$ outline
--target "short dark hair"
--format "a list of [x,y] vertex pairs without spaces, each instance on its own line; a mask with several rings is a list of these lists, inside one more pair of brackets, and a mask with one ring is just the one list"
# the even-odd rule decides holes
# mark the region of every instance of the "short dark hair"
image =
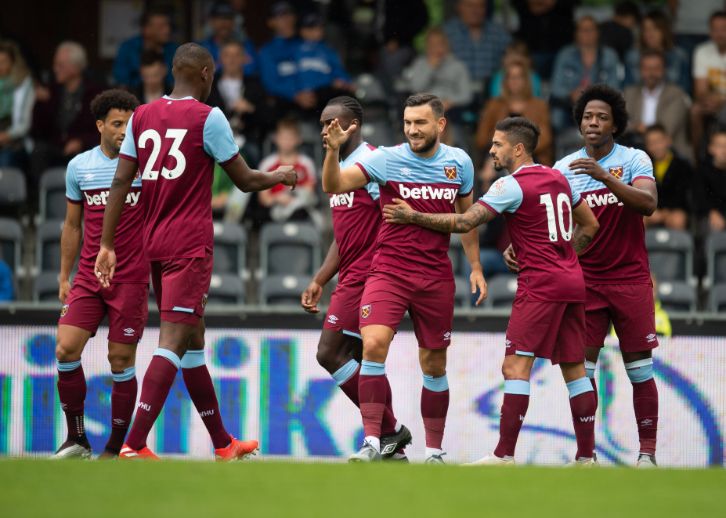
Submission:
[[659,50],[653,49],[643,49],[640,53],[640,59],[641,63],[644,59],[651,58],[659,58],[665,66],[666,62],[666,58],[665,53]]
[[499,121],[495,126],[495,130],[503,132],[507,134],[507,138],[512,145],[522,143],[526,151],[529,155],[533,154],[537,146],[540,133],[539,127],[532,121],[524,117],[519,116],[515,117],[508,117]]
[[212,55],[205,47],[193,42],[188,42],[179,46],[175,52],[172,64],[174,68],[182,68],[189,67],[193,69],[197,67],[202,67],[208,63],[214,63]]
[[328,106],[333,105],[339,105],[349,111],[353,118],[358,120],[359,126],[362,126],[363,122],[363,109],[358,100],[350,96],[338,96],[329,100],[327,104]]
[[163,56],[160,52],[153,50],[146,50],[142,52],[140,60],[140,66],[149,66],[158,63],[160,63],[166,66],[166,63]]
[[426,105],[430,106],[435,116],[439,118],[444,116],[444,107],[442,101],[435,95],[427,93],[419,93],[408,96],[404,104],[405,107],[414,107]]
[[657,132],[667,135],[669,135],[669,134],[666,128],[662,123],[657,122],[645,128],[645,134]]
[[709,26],[715,19],[720,18],[726,18],[726,10],[720,10],[713,12],[709,18]]
[[301,131],[299,121],[293,117],[288,116],[282,118],[278,120],[276,126],[276,130],[286,129],[289,130],[294,131],[299,134]]
[[610,106],[616,130],[613,135],[616,138],[623,134],[627,127],[629,117],[626,107],[626,103],[623,94],[619,91],[611,87],[604,84],[595,84],[586,88],[576,102],[573,108],[573,116],[578,128],[580,128],[582,119],[586,106],[590,101],[597,100],[604,102]]
[[614,14],[617,16],[629,16],[634,18],[639,23],[641,18],[641,13],[639,7],[637,3],[630,0],[625,0],[617,3],[614,8]]
[[138,100],[134,95],[127,91],[122,89],[110,89],[104,91],[96,96],[90,104],[90,108],[96,120],[105,120],[111,110],[116,109],[123,111],[134,111],[140,104]]
[[169,12],[163,9],[159,8],[149,8],[143,12],[139,20],[140,25],[143,29],[149,22],[151,18],[155,17],[160,16],[166,17],[170,24],[171,22],[171,17]]

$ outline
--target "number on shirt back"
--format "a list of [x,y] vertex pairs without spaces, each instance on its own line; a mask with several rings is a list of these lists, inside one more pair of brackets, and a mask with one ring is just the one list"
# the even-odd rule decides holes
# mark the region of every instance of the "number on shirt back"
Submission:
[[[558,241],[558,229],[563,240],[567,241],[571,240],[573,224],[570,197],[564,193],[559,193],[556,200],[557,212],[555,215],[555,207],[552,199],[552,195],[548,193],[540,196],[540,204],[545,205],[548,226],[549,240],[553,242]],[[567,208],[567,221],[565,221],[564,210],[565,205]]]
[[[187,132],[187,129],[166,129],[165,138],[173,140],[168,154],[175,159],[176,164],[172,170],[162,166],[161,173],[162,177],[171,180],[177,178],[183,174],[186,164],[186,159],[184,155],[180,150],[180,146]],[[152,149],[142,174],[142,180],[157,180],[159,175],[159,170],[153,169],[159,156],[162,143],[162,139],[158,131],[154,129],[146,129],[140,136],[138,140],[138,147],[143,149],[147,147],[147,142],[151,141]]]

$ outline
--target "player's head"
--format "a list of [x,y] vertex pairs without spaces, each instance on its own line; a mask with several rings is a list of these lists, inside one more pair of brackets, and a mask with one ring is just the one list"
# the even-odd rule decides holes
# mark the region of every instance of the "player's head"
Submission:
[[173,59],[172,70],[176,86],[183,85],[193,90],[193,96],[204,103],[210,94],[215,71],[214,61],[208,50],[201,46],[195,43],[186,43],[177,48]]
[[101,141],[104,148],[118,154],[125,135],[126,126],[131,115],[139,104],[138,100],[133,94],[121,89],[110,89],[99,94],[92,100],[90,108],[96,120],[96,125],[101,137]]
[[411,95],[406,99],[403,117],[404,125],[404,132],[412,151],[418,154],[427,154],[437,146],[446,126],[446,120],[444,116],[444,109],[442,101],[436,95],[425,93]]
[[499,121],[496,125],[490,152],[494,167],[497,171],[506,170],[511,172],[515,169],[514,164],[531,159],[538,142],[540,130],[534,122],[524,117],[509,117]]
[[278,121],[273,139],[278,152],[283,155],[296,153],[302,141],[299,124],[297,120],[292,118],[284,118]]
[[347,130],[354,121],[358,127],[349,139],[349,142],[356,140],[355,135],[359,134],[363,123],[363,110],[358,100],[350,96],[339,96],[328,101],[320,116],[321,136],[323,139],[323,146],[326,147],[325,140],[330,124],[334,119],[338,119],[341,129]]
[[620,136],[625,131],[628,121],[628,115],[625,100],[621,92],[604,84],[596,84],[585,89],[574,105],[573,112],[574,118],[585,140],[586,145],[599,147],[609,143]]
[[726,169],[726,128],[718,128],[709,138],[708,152],[710,155],[714,166],[720,169]]
[[665,127],[660,123],[656,123],[646,128],[644,136],[645,144],[645,150],[654,161],[663,160],[667,156],[671,149],[672,141]]

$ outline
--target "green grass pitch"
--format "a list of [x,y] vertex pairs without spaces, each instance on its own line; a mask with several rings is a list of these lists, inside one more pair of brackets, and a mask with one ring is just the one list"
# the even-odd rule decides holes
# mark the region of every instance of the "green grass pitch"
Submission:
[[188,461],[145,462],[16,460],[0,460],[0,515],[8,518],[31,517],[122,517],[126,518],[159,517],[318,517],[355,518],[409,517],[520,516],[535,518],[546,516],[589,518],[598,516],[657,517],[676,516],[697,517],[726,516],[726,470],[639,470],[620,468],[572,469],[527,467],[494,467],[476,468],[459,466],[314,464],[261,461],[222,464]]

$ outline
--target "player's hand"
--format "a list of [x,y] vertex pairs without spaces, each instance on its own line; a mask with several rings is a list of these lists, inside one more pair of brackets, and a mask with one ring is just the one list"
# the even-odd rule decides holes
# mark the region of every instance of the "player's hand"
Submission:
[[488,287],[482,271],[480,267],[479,268],[473,269],[470,275],[471,293],[474,294],[479,290],[479,295],[475,303],[476,306],[479,306],[481,302],[485,300],[488,294]]
[[115,250],[106,248],[102,245],[99,251],[94,269],[96,277],[103,288],[108,288],[113,277],[116,265],[117,264]]
[[581,158],[575,160],[569,164],[569,169],[577,175],[585,174],[601,182],[612,176],[608,173],[592,158]]
[[312,280],[301,296],[301,305],[305,311],[312,314],[319,313],[319,309],[317,305],[322,295],[323,289],[321,285]]
[[282,175],[282,179],[281,183],[284,185],[289,186],[294,190],[296,186],[298,178],[295,170],[293,166],[288,165],[284,165],[277,168],[274,173]]
[[71,288],[70,280],[61,280],[59,287],[59,294],[58,296],[61,303],[64,304],[67,296]]
[[405,201],[394,197],[392,204],[388,204],[383,207],[383,215],[386,222],[393,224],[410,224],[412,220],[412,217],[415,212]]
[[347,141],[349,137],[357,128],[357,124],[352,122],[346,131],[342,129],[337,118],[332,121],[328,127],[327,133],[323,140],[329,150],[337,150]]
[[511,243],[503,253],[503,258],[506,265],[510,272],[515,273],[519,273],[519,266]]

